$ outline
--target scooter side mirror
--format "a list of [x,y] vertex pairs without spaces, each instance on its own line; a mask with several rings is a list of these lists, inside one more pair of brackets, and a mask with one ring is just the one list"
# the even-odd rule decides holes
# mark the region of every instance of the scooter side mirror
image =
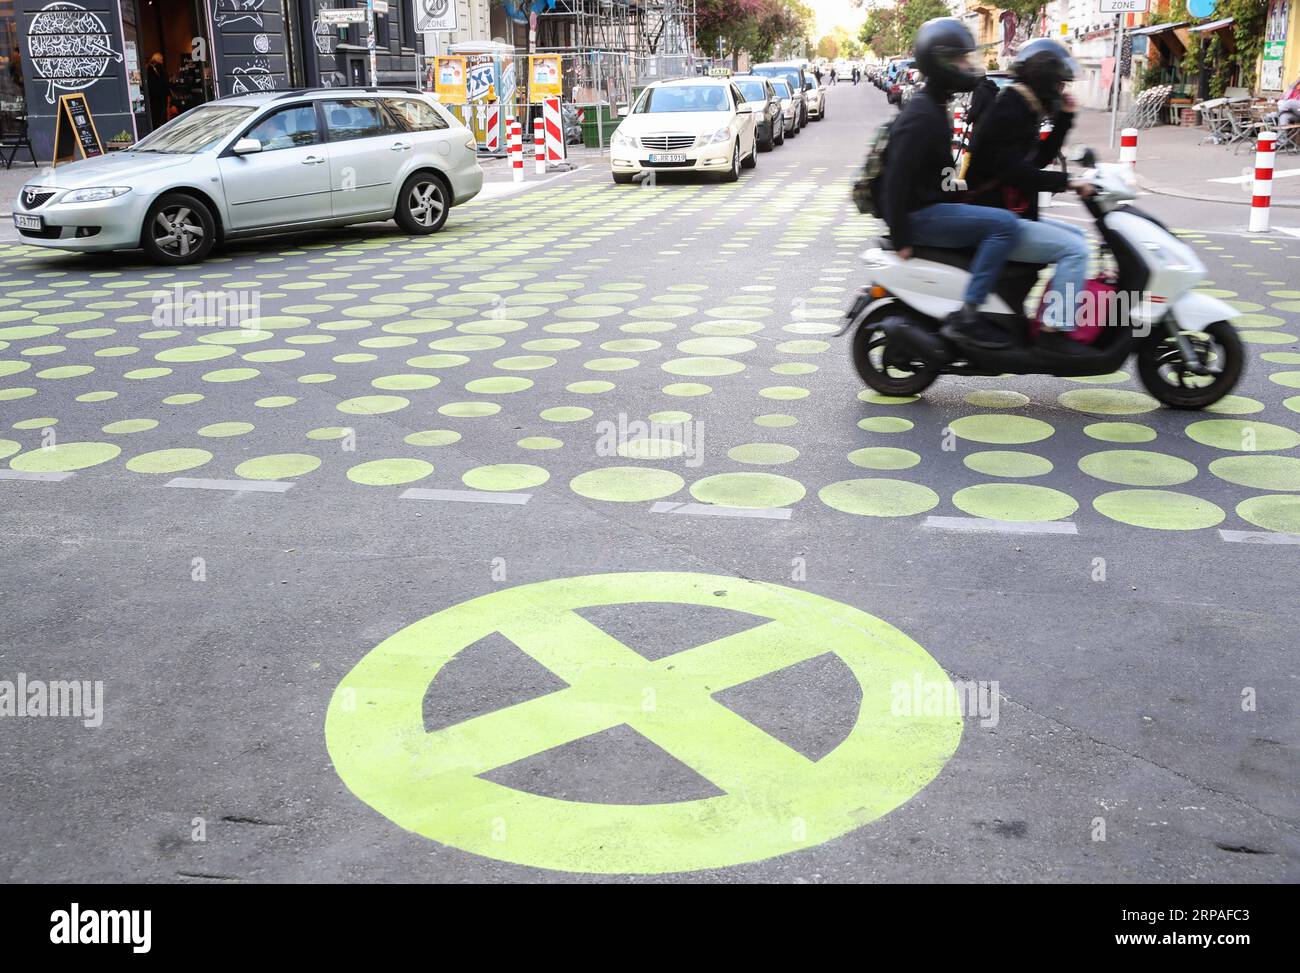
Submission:
[[1071,161],[1078,164],[1080,168],[1088,169],[1097,166],[1095,153],[1090,147],[1083,147],[1071,155]]

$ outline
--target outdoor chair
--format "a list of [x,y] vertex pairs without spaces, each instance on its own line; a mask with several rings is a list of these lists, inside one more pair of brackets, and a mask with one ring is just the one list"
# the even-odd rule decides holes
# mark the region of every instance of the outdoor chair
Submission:
[[1222,98],[1207,101],[1198,106],[1201,111],[1203,121],[1207,129],[1207,135],[1201,141],[1208,141],[1216,145],[1225,144],[1230,140],[1232,124],[1227,100]]
[[38,165],[29,135],[27,116],[23,115],[17,118],[17,128],[12,132],[6,132],[0,136],[0,157],[3,157],[5,168],[10,169],[19,150],[26,149],[30,154],[33,166]]

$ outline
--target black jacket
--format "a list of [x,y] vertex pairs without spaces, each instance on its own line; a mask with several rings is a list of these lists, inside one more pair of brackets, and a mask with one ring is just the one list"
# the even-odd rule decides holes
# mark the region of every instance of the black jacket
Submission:
[[970,201],[985,205],[1016,209],[1026,218],[1037,219],[1037,193],[1042,192],[1060,193],[1068,187],[1068,176],[1063,172],[1043,169],[1057,156],[1073,123],[1073,113],[1059,112],[1053,117],[1053,130],[1046,140],[1040,139],[1040,115],[1013,86],[1002,90],[981,118],[971,146],[971,160],[966,175],[966,182],[971,194]]
[[912,243],[908,213],[937,203],[958,201],[951,190],[956,173],[951,146],[951,126],[945,102],[938,102],[929,90],[923,90],[912,97],[891,127],[886,153],[881,196],[884,218],[895,246],[900,249]]
[[994,102],[999,90],[995,82],[988,78],[984,78],[976,87],[972,93],[966,118],[968,130],[973,134],[974,127],[987,110]]

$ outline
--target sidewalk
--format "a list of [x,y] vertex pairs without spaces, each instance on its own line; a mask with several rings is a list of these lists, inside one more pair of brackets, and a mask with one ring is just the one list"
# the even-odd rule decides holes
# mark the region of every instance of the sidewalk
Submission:
[[[1206,129],[1161,125],[1154,128],[1139,131],[1136,169],[1140,187],[1147,192],[1206,201],[1236,204],[1249,208],[1253,181],[1254,147],[1216,145],[1205,140]],[[1117,126],[1114,149],[1109,147],[1110,113],[1084,109],[1079,114],[1069,140],[1071,146],[1087,145],[1093,148],[1099,161],[1116,161],[1119,154],[1119,131]],[[1300,154],[1277,154],[1271,204],[1275,207],[1300,208]]]

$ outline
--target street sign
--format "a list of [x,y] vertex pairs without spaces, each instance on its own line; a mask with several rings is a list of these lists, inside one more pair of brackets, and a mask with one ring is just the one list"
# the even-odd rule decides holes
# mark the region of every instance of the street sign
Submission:
[[454,0],[417,0],[416,7],[416,29],[422,32],[441,31],[457,31],[457,6]]
[[1148,10],[1150,0],[1099,0],[1099,11],[1104,14],[1140,13]]
[[325,25],[338,26],[356,23],[364,23],[367,18],[367,12],[365,8],[346,8],[344,9],[324,9],[319,11],[320,22]]
[[376,14],[387,14],[389,11],[389,5],[388,0],[371,0],[373,9]]

